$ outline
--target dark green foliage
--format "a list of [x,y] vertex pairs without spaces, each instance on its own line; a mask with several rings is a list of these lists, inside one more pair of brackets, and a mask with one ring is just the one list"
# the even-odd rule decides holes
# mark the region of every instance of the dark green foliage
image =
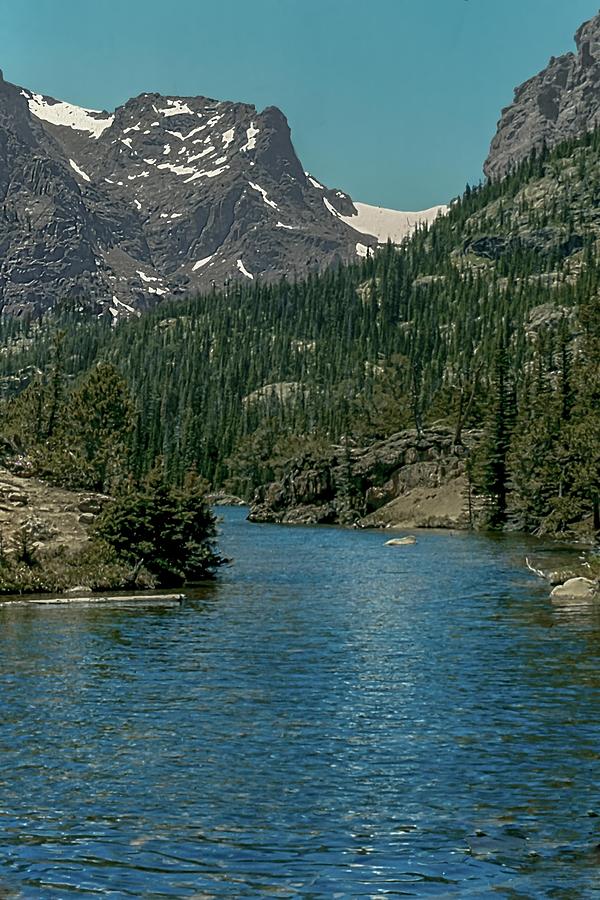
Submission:
[[19,449],[30,456],[37,473],[68,488],[111,492],[130,472],[131,438],[135,420],[135,407],[127,384],[112,364],[101,362],[91,368],[69,391],[61,364],[54,361],[47,381],[39,375],[23,392],[5,404],[4,436]]
[[141,572],[148,573],[157,586],[172,586],[201,580],[211,576],[222,561],[215,550],[211,540],[215,535],[215,520],[204,501],[205,485],[197,477],[187,476],[183,489],[167,484],[160,464],[144,480],[140,486],[129,485],[105,509],[94,525],[92,532],[93,539],[105,543],[114,553],[118,560],[130,568],[130,581],[135,584]]
[[49,448],[51,471],[70,487],[82,487],[97,491],[111,492],[129,473],[130,438],[134,427],[135,408],[127,384],[112,364],[101,362],[90,370],[81,382],[70,394]]
[[[403,428],[444,421],[455,429],[457,444],[465,427],[484,427],[485,440],[472,471],[476,484],[488,497],[489,522],[498,527],[506,521],[535,530],[563,530],[582,519],[598,516],[598,364],[600,272],[598,205],[600,201],[600,131],[532,156],[504,180],[469,189],[431,229],[420,229],[399,251],[390,245],[357,264],[298,282],[230,284],[203,297],[164,302],[141,318],[117,324],[82,316],[77,303],[40,322],[4,320],[0,327],[5,353],[0,359],[0,374],[17,379],[5,382],[7,393],[20,395],[6,406],[5,436],[25,446],[54,439],[60,427],[48,412],[39,428],[34,411],[62,403],[53,373],[61,369],[68,387],[99,361],[121,371],[137,409],[123,416],[129,430],[119,438],[133,476],[140,480],[162,456],[167,482],[181,486],[187,470],[194,468],[215,487],[225,485],[249,497],[256,485],[276,476],[284,452],[307,441],[321,447],[350,439],[363,444]],[[112,446],[98,455],[93,453],[93,434],[109,434],[96,422],[85,435],[75,424],[69,431],[78,447],[75,468],[105,485],[122,477],[113,467],[122,454]],[[531,333],[528,318],[539,307],[563,311],[557,319]],[[53,446],[65,446],[65,430]]]
[[505,526],[507,515],[509,479],[508,460],[514,428],[515,408],[515,398],[510,381],[510,369],[506,345],[502,343],[496,352],[494,370],[489,392],[489,407],[482,441],[471,467],[471,474],[474,485],[488,500],[486,521],[489,527],[496,529]]

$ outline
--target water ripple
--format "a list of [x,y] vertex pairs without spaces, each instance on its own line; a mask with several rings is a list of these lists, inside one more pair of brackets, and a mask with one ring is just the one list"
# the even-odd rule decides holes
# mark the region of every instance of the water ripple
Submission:
[[0,612],[0,897],[62,898],[67,896],[236,898],[425,897],[586,898],[600,896],[600,801],[596,787],[600,749],[600,618],[594,610],[553,609],[536,581],[523,572],[525,545],[517,540],[430,533],[411,548],[385,549],[381,533],[249,526],[236,509],[227,513],[222,544],[237,563],[214,585],[198,591],[181,610],[3,608]]

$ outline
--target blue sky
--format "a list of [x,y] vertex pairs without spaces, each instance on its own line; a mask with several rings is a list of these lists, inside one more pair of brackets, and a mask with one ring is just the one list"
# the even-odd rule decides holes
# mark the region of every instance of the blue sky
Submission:
[[403,209],[422,209],[459,194],[467,181],[477,183],[501,107],[510,103],[514,87],[546,65],[549,57],[573,49],[572,35],[580,23],[598,12],[598,0],[369,0],[117,0],[4,0],[0,33],[0,66],[8,80],[84,106],[111,109],[133,95],[150,90],[168,94],[202,95],[281,107],[290,120],[295,146],[305,167],[326,184],[347,190],[356,200]]

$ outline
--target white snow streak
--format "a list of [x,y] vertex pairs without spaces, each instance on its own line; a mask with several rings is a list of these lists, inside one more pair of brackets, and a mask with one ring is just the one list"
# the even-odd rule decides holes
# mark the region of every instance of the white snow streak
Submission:
[[143,281],[147,283],[157,282],[162,279],[160,279],[157,277],[148,276],[144,273],[141,271],[137,271],[137,273]]
[[185,114],[193,115],[194,114],[187,104],[178,99],[176,100],[167,100],[168,107],[163,109],[159,109],[156,111],[166,117],[170,117]]
[[238,258],[237,263],[237,267],[242,274],[246,277],[252,280],[254,279],[254,275],[247,270],[242,260]]
[[215,254],[213,254],[205,258],[196,262],[192,268],[192,271],[196,271],[201,268],[208,264]]
[[[115,304],[115,306],[120,306],[132,313],[135,312],[134,308],[120,300],[113,294],[113,301]],[[114,315],[118,315],[118,311],[111,308],[111,313]]]
[[182,166],[178,166],[168,163],[164,163],[157,166],[158,169],[164,170],[168,170],[178,175],[189,175],[195,173],[196,170],[190,167]]
[[213,178],[218,176],[231,167],[227,166],[223,166],[215,170],[210,171],[208,170],[204,170],[200,172],[197,172],[190,177],[186,179],[186,184],[204,177],[209,178]]
[[323,200],[324,204],[330,213],[336,218],[341,219],[342,217],[340,213],[334,208],[328,199],[324,197]]
[[304,173],[307,175],[308,179],[312,186],[320,190],[325,190],[324,186],[321,184],[315,179],[310,175],[308,173]]
[[187,161],[191,164],[191,163],[215,152],[215,148],[211,145],[202,152],[189,157]]
[[248,182],[251,188],[258,192],[262,195],[264,202],[269,206],[274,209],[279,209],[276,203],[268,198],[267,191],[257,184],[252,182]]
[[82,178],[86,181],[90,183],[90,177],[70,158],[69,162],[74,171]]

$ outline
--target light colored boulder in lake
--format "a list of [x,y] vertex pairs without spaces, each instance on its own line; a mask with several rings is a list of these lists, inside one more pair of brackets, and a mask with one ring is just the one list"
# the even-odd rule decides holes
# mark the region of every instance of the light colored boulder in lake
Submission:
[[571,578],[563,584],[557,586],[552,590],[551,595],[552,600],[557,601],[585,602],[600,597],[597,583],[589,579],[583,577]]
[[407,536],[405,537],[392,539],[386,542],[384,546],[398,546],[413,545],[417,543],[415,536]]

